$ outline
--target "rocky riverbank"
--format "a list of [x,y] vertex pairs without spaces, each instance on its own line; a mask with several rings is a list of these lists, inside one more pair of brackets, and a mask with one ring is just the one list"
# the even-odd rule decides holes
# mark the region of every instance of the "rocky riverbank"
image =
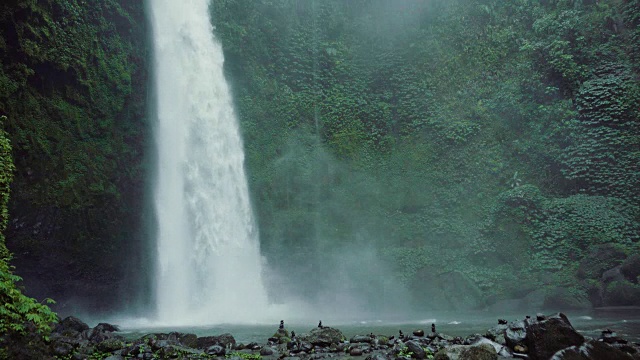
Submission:
[[[298,360],[333,358],[360,358],[368,360],[408,360],[412,359],[463,360],[483,360],[513,358],[540,360],[575,360],[640,359],[640,344],[634,344],[616,336],[615,332],[606,329],[598,339],[585,337],[576,331],[564,314],[559,313],[549,316],[539,315],[512,322],[501,320],[484,334],[475,334],[465,337],[455,337],[437,332],[434,324],[428,331],[417,329],[410,334],[363,334],[347,339],[339,329],[319,326],[302,335],[289,332],[283,324],[263,343],[241,344],[230,334],[200,337],[194,334],[173,332],[149,334],[134,340],[126,340],[114,325],[102,323],[93,328],[75,317],[68,317],[60,321],[47,343],[40,347],[41,355],[34,358],[109,360],[140,359],[204,359],[225,358],[233,360],[283,359]],[[35,354],[22,354],[26,359]]]

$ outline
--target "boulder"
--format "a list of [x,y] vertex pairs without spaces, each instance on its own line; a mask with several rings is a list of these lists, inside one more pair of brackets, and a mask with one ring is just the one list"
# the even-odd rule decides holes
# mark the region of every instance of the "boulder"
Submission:
[[344,336],[340,330],[334,328],[328,327],[321,328],[315,328],[309,333],[303,334],[298,337],[302,341],[308,342],[314,345],[325,347],[330,345],[334,342],[336,344],[341,342],[344,338]]
[[230,333],[226,333],[218,336],[213,336],[199,337],[196,339],[195,348],[200,349],[206,349],[214,345],[219,345],[225,348],[229,348],[233,349],[236,345],[236,340]]
[[120,331],[117,327],[113,325],[105,323],[100,323],[90,331],[88,338],[91,342],[95,343],[99,343],[104,341],[113,337],[113,332]]
[[412,358],[421,359],[425,359],[426,357],[426,353],[424,349],[422,348],[421,344],[416,341],[412,340],[405,343],[405,344],[409,352],[412,353]]
[[89,326],[78,318],[71,316],[69,316],[58,323],[55,329],[55,332],[63,334],[71,332],[76,333],[80,333],[86,330],[89,330]]
[[593,340],[590,340],[579,346],[573,346],[556,352],[551,358],[551,360],[632,360],[635,358],[629,354],[617,349],[606,343]]
[[269,356],[274,354],[274,350],[267,346],[261,348],[260,353],[261,356]]
[[363,355],[363,350],[361,348],[357,347],[354,347],[350,349],[349,354],[352,356],[359,356]]
[[507,330],[508,326],[507,324],[498,324],[498,325],[491,328],[487,330],[485,337],[501,345],[505,345],[506,344],[505,335],[505,331]]
[[508,324],[505,330],[504,334],[505,342],[508,347],[513,348],[517,345],[524,343],[527,336],[527,334],[524,321],[515,321]]
[[371,343],[373,339],[372,338],[371,336],[359,335],[355,335],[357,336],[352,337],[349,342],[352,343]]
[[226,348],[223,346],[217,344],[209,347],[205,350],[205,353],[209,355],[220,356],[225,356],[226,352]]
[[477,346],[471,345],[454,345],[450,347],[439,350],[435,355],[433,359],[436,360],[494,360],[498,359],[498,355],[493,347],[488,344],[481,344]]
[[530,319],[526,319],[525,324],[526,344],[529,351],[529,358],[535,360],[545,360],[549,359],[558,351],[573,346],[581,346],[584,342],[584,337],[576,331],[570,323],[567,317],[562,312],[548,317],[546,320],[540,321]]

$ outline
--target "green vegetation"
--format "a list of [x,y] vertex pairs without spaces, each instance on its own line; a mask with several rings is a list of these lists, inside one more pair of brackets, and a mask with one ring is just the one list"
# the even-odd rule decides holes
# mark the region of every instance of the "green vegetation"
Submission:
[[[245,142],[247,167],[263,251],[275,273],[284,274],[293,288],[281,289],[274,279],[273,296],[290,291],[316,299],[327,288],[361,296],[373,310],[389,307],[389,299],[403,298],[399,284],[406,285],[417,300],[431,284],[420,282],[450,272],[473,282],[487,299],[519,297],[531,290],[565,286],[571,294],[604,293],[605,298],[635,303],[638,280],[597,286],[602,273],[640,250],[640,0],[425,0],[216,0],[211,7],[216,34],[222,42]],[[151,142],[147,114],[148,58],[143,3],[117,0],[14,0],[0,4],[0,109],[16,163],[6,244],[16,255],[13,263],[27,284],[41,281],[46,296],[66,298],[71,294],[93,304],[92,311],[130,302],[136,293],[149,293],[142,278],[152,264],[144,245],[145,199],[145,183],[149,174],[145,151]],[[7,267],[7,285],[18,280]],[[598,258],[594,266],[581,266],[592,256]],[[635,262],[625,268],[637,277]]]
[[[637,251],[640,232],[639,116],[638,45],[640,1],[524,1],[466,0],[417,2],[407,1],[257,1],[217,0],[212,11],[217,34],[224,45],[228,78],[232,80],[246,144],[248,173],[259,219],[262,247],[273,265],[310,294],[338,284],[329,278],[351,278],[338,283],[370,299],[379,299],[388,272],[403,283],[413,286],[430,286],[415,282],[420,271],[440,273],[459,270],[481,287],[487,297],[514,297],[529,289],[570,285],[584,291],[576,280],[577,266],[593,245],[616,244],[627,254]],[[378,272],[360,271],[367,266],[365,250],[376,252]]]
[[[143,156],[150,139],[146,120],[147,92],[146,29],[142,2],[109,0],[99,1],[66,0],[62,1],[17,0],[0,3],[0,23],[5,30],[0,35],[0,115],[7,115],[8,119],[4,126],[12,143],[16,169],[9,208],[12,220],[7,231],[7,245],[16,255],[14,263],[29,289],[39,288],[39,294],[64,299],[74,296],[87,299],[98,308],[134,292],[121,284],[128,283],[133,289],[136,283],[122,261],[138,264],[144,263],[141,227],[146,173]],[[123,292],[113,291],[121,285]]]
[[[5,245],[4,233],[9,218],[8,205],[10,194],[10,184],[15,170],[11,155],[11,146],[6,133],[0,129],[0,359],[16,358],[14,352],[18,350],[17,347],[21,347],[23,351],[39,340],[46,339],[52,330],[51,325],[57,321],[57,315],[50,310],[48,306],[40,303],[34,299],[24,295],[17,284],[22,278],[13,274],[13,268],[10,263],[12,257]],[[2,123],[6,123],[7,118],[3,115],[0,119]],[[50,299],[45,299],[50,304],[54,302]]]

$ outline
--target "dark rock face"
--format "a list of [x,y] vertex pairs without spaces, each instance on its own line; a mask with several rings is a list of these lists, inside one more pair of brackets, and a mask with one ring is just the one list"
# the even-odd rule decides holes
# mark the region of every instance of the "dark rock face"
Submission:
[[544,360],[549,359],[558,351],[573,346],[579,346],[584,343],[584,337],[575,330],[565,315],[561,313],[548,317],[546,320],[538,321],[530,319],[525,322],[525,331],[526,343],[529,349],[529,354],[531,359]]
[[477,346],[472,346],[468,348],[463,350],[460,354],[459,360],[498,360],[498,354],[492,346],[488,344],[482,344]]

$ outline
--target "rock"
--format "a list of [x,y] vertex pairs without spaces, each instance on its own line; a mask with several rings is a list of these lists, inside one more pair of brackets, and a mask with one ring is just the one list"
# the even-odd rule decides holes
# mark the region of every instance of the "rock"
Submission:
[[495,327],[489,329],[485,335],[485,337],[491,340],[496,342],[501,345],[505,345],[506,343],[505,336],[505,332],[509,325],[505,324],[500,324],[496,326],[493,326]]
[[629,354],[619,350],[606,343],[593,340],[590,340],[579,346],[573,346],[556,352],[551,358],[551,360],[632,360],[635,358]]
[[59,322],[54,331],[63,334],[70,332],[80,333],[86,330],[89,330],[89,326],[78,318],[70,316]]
[[217,344],[209,347],[204,352],[208,355],[221,356],[225,356],[226,354],[226,348],[221,345]]
[[373,339],[369,336],[361,335],[357,335],[353,337],[352,337],[349,342],[352,343],[371,343]]
[[73,351],[74,350],[74,346],[72,344],[64,342],[58,342],[60,343],[55,343],[52,348],[53,348],[53,354],[57,357],[63,358],[70,355]]
[[498,355],[493,347],[488,344],[481,344],[477,346],[471,345],[455,345],[439,350],[435,355],[433,359],[436,360],[493,360],[498,359]]
[[515,321],[508,324],[507,328],[504,334],[506,345],[513,349],[517,345],[522,344],[525,340],[527,336],[527,333],[525,329],[525,325],[524,321]]
[[236,345],[236,340],[230,333],[226,333],[218,336],[197,337],[196,341],[195,348],[200,349],[206,349],[214,345],[220,345],[226,348],[234,349]]
[[107,357],[103,360],[124,360],[125,358],[120,355],[112,355]]
[[384,355],[385,354],[377,353],[375,354],[370,355],[364,360],[390,360],[390,358],[389,357]]
[[110,338],[101,342],[96,345],[96,349],[104,353],[109,353],[125,348],[125,344],[124,341],[118,338]]
[[420,329],[418,329],[413,331],[413,335],[419,337],[423,337],[425,334],[424,330]]
[[263,356],[269,356],[274,354],[274,350],[267,346],[266,346],[260,350],[260,355]]
[[299,343],[299,350],[303,352],[310,353],[313,349],[314,348],[311,342],[303,341]]
[[510,349],[502,344],[492,341],[486,338],[481,338],[476,341],[476,342],[471,345],[476,347],[484,344],[488,345],[494,348],[495,352],[500,356],[505,357],[512,357],[512,353]]
[[550,358],[558,351],[573,346],[580,346],[584,341],[584,337],[575,330],[565,315],[560,313],[548,317],[545,321],[537,321],[530,319],[525,322],[526,338],[526,344],[529,349],[529,355],[531,359],[545,360]]
[[299,337],[301,341],[305,341],[315,345],[326,347],[333,343],[340,343],[344,337],[341,331],[337,329],[329,327],[324,327],[322,328],[315,328],[309,333],[300,335]]
[[101,323],[94,327],[88,335],[88,339],[92,342],[97,343],[102,342],[113,337],[113,332],[120,331],[117,327],[113,325],[105,323]]
[[496,351],[492,345],[488,344],[481,344],[476,346],[473,345],[463,350],[460,354],[459,360],[498,360],[498,355]]
[[353,347],[352,349],[351,347],[349,354],[352,356],[359,356],[363,355],[363,350],[361,348],[357,347]]
[[408,351],[412,353],[412,358],[421,359],[425,359],[426,355],[425,351],[422,347],[417,341],[412,340],[405,343],[408,349]]

